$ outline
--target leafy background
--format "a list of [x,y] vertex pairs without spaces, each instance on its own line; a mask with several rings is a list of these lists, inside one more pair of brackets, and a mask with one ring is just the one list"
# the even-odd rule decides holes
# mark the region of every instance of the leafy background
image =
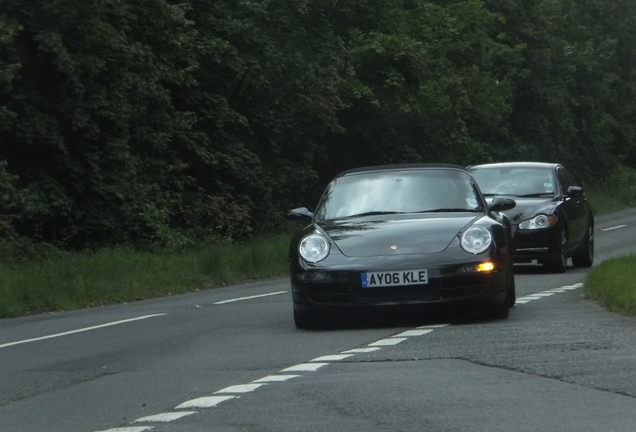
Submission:
[[283,211],[299,205],[313,206],[328,179],[341,170],[363,165],[408,162],[450,162],[464,165],[500,160],[538,160],[563,162],[585,183],[613,182],[620,168],[636,166],[636,3],[632,0],[347,0],[214,0],[141,0],[50,0],[43,2],[4,0],[0,3],[0,259],[18,259],[58,250],[86,250],[121,244],[149,250],[178,249],[225,240],[238,240],[281,229]]

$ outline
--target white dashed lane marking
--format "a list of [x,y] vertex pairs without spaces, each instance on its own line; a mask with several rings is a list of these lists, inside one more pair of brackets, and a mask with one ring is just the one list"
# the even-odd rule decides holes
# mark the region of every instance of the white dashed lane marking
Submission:
[[366,348],[359,348],[342,351],[343,354],[352,353],[367,353],[376,351],[382,349],[378,347],[368,347]]
[[228,303],[247,300],[252,299],[259,298],[287,293],[289,291],[281,291],[277,292],[263,294],[245,297],[230,299],[213,303],[215,305],[227,304]]
[[210,396],[206,397],[202,397],[191,400],[183,403],[175,407],[175,409],[198,408],[209,408],[214,407],[222,402],[235,398],[237,396]]
[[255,384],[248,384],[236,385],[224,388],[213,393],[221,393],[246,393],[251,392],[266,384],[263,383],[257,383]]
[[339,354],[337,355],[332,355],[322,356],[311,360],[311,362],[320,362],[337,361],[342,360],[349,357],[351,357],[355,354]]
[[300,375],[270,375],[251,382],[255,383],[260,383],[281,382],[287,381],[289,380],[298,377],[302,376]]
[[[269,375],[253,381],[249,384],[235,385],[216,391],[213,396],[199,397],[176,406],[175,410],[212,408],[226,401],[239,398],[239,395],[254,391],[261,387],[271,383],[285,382],[293,378],[302,377],[302,375],[292,374],[285,374],[285,372],[316,372],[321,368],[335,362],[352,357],[356,354],[371,353],[379,350],[385,347],[394,346],[412,337],[423,336],[439,328],[448,326],[450,324],[437,324],[433,325],[426,325],[402,332],[391,337],[372,342],[365,347],[356,348],[343,351],[339,354],[327,355],[315,358],[306,363],[299,364],[282,369],[279,374]],[[162,423],[170,422],[197,413],[196,411],[178,411],[170,413],[162,413],[137,419],[132,423],[153,422]],[[582,282],[577,284],[556,288],[518,298],[517,303],[521,304],[540,299],[582,287]],[[152,426],[134,427],[117,428],[99,432],[141,432],[154,429],[153,425]],[[220,304],[258,297],[262,296],[253,296],[216,303]],[[265,295],[273,295],[285,292],[285,291],[277,293],[271,293]],[[222,396],[216,394],[228,394]]]
[[102,432],[142,432],[154,429],[154,427],[150,426],[142,426],[140,427],[132,427],[116,428],[110,429],[103,431],[99,431]]
[[537,293],[517,298],[516,303],[519,304],[524,304],[534,300],[538,300],[542,298],[551,296],[558,293],[561,293],[572,290],[577,289],[583,286],[583,283],[576,283],[578,284],[569,285],[547,290]]
[[406,340],[406,338],[387,338],[389,339],[385,339],[379,340],[368,345],[371,346],[391,346],[396,345]]
[[399,334],[394,337],[405,337],[420,336],[429,333],[433,331],[433,329],[418,329],[414,330],[409,330]]
[[626,225],[619,225],[612,227],[600,230],[604,232],[618,229],[628,226]]
[[152,422],[170,422],[181,418],[187,416],[198,413],[195,411],[187,411],[185,412],[173,412],[165,413],[144,417],[136,420],[131,423]]
[[311,372],[316,371],[322,367],[326,366],[329,363],[302,363],[304,364],[300,364],[283,369],[281,372],[300,372],[304,371],[307,372]]

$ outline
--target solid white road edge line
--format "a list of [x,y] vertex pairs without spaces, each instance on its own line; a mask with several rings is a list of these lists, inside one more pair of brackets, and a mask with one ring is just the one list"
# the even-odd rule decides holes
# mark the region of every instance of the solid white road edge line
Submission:
[[121,324],[150,318],[155,317],[167,315],[164,313],[149,315],[128,319],[112,322],[100,325],[93,326],[55,334],[13,342],[0,345],[0,348],[3,348],[15,345],[38,341],[48,339],[54,338],[87,331],[98,329]]

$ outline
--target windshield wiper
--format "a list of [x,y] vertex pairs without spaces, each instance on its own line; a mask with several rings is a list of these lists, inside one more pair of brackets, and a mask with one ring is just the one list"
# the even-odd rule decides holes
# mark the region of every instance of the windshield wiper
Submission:
[[367,216],[382,215],[401,214],[404,212],[392,211],[369,211],[371,212],[366,212],[357,214],[342,216],[342,218],[347,218],[360,217]]
[[425,213],[444,212],[481,212],[481,211],[477,209],[457,208],[436,208],[438,209],[425,210],[417,212],[415,213]]
[[520,195],[516,196],[522,198],[527,198],[540,197],[548,195],[549,196],[553,196],[553,193],[545,192],[541,193],[533,193]]
[[513,197],[518,196],[518,195],[511,193],[482,193],[484,197],[490,197],[505,196],[509,196]]

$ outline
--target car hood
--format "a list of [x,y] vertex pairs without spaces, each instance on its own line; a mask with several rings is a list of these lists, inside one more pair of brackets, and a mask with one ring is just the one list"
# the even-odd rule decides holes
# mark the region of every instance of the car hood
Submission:
[[[446,214],[441,218],[439,214],[431,215],[420,215],[416,218],[385,219],[375,218],[353,219],[321,222],[317,225],[329,236],[344,255],[350,257],[365,257],[369,256],[411,254],[440,252],[446,249],[463,228],[482,215],[473,213],[469,214],[464,213],[450,216]],[[392,247],[397,247],[393,252]]]
[[[513,224],[517,224],[523,221],[533,217],[537,214],[542,212],[548,214],[553,213],[555,207],[558,203],[559,199],[554,197],[546,198],[522,198],[511,196],[510,197],[516,201],[516,205],[512,210],[507,210],[502,212],[508,217]],[[492,203],[492,198],[488,198],[487,201],[489,205]]]

